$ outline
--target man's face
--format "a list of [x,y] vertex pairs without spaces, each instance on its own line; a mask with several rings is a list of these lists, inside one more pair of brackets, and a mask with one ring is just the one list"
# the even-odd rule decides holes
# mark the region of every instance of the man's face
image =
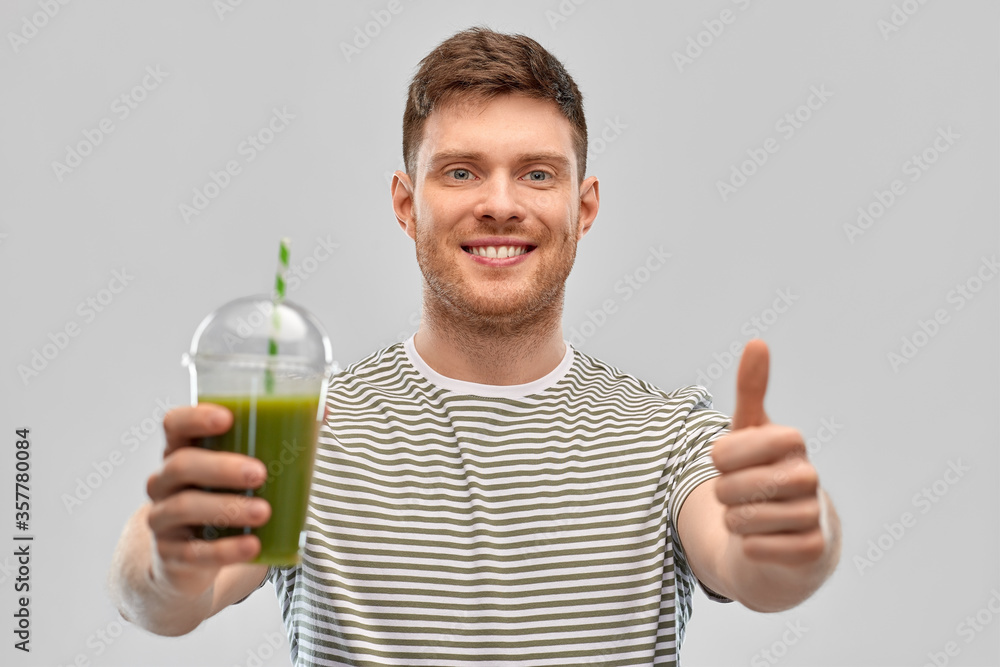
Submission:
[[508,330],[530,321],[544,311],[561,310],[564,284],[575,259],[577,241],[588,231],[598,209],[597,179],[591,178],[579,185],[570,124],[552,102],[509,94],[481,104],[449,105],[434,111],[426,122],[413,182],[400,171],[393,183],[394,207],[401,226],[415,242],[418,262],[425,280],[425,294],[451,314],[472,323]]

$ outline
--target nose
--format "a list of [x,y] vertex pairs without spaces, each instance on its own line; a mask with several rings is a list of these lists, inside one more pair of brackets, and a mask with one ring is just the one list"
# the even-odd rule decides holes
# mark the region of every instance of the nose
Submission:
[[519,195],[516,184],[511,179],[493,176],[488,178],[479,189],[479,198],[474,207],[474,216],[480,221],[501,224],[524,221],[526,213],[524,203]]

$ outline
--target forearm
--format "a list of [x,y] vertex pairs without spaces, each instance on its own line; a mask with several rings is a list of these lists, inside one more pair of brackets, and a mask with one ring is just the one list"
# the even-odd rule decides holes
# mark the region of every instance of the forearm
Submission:
[[821,523],[821,529],[824,534],[824,549],[817,559],[797,565],[786,565],[752,560],[745,555],[740,536],[731,534],[725,551],[723,571],[727,580],[727,589],[735,599],[750,609],[761,612],[778,612],[794,607],[809,598],[831,575],[839,562],[841,547],[841,531],[840,522],[832,503],[825,492],[820,491],[820,500],[825,515]]
[[153,572],[152,535],[147,522],[149,506],[145,505],[130,518],[122,534],[115,552],[109,577],[109,586],[112,599],[119,611],[125,619],[156,634],[167,636],[178,636],[190,632],[211,614],[213,591],[212,587],[197,597],[187,597],[177,591],[169,590],[157,580]]

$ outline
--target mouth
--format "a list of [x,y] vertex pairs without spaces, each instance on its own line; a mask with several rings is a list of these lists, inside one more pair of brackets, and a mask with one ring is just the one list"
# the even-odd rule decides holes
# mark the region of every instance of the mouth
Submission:
[[493,259],[503,259],[520,256],[532,251],[536,246],[507,245],[491,246],[462,246],[463,250],[467,253],[481,257]]

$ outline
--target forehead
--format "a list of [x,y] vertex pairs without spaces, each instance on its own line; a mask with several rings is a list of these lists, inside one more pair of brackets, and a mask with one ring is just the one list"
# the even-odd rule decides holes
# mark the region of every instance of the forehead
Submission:
[[575,165],[572,127],[554,102],[516,94],[499,96],[488,101],[471,101],[465,100],[447,103],[437,108],[429,115],[425,124],[418,157],[420,171],[427,170],[434,155],[444,153],[476,152],[500,159],[510,156],[531,153],[559,153]]

